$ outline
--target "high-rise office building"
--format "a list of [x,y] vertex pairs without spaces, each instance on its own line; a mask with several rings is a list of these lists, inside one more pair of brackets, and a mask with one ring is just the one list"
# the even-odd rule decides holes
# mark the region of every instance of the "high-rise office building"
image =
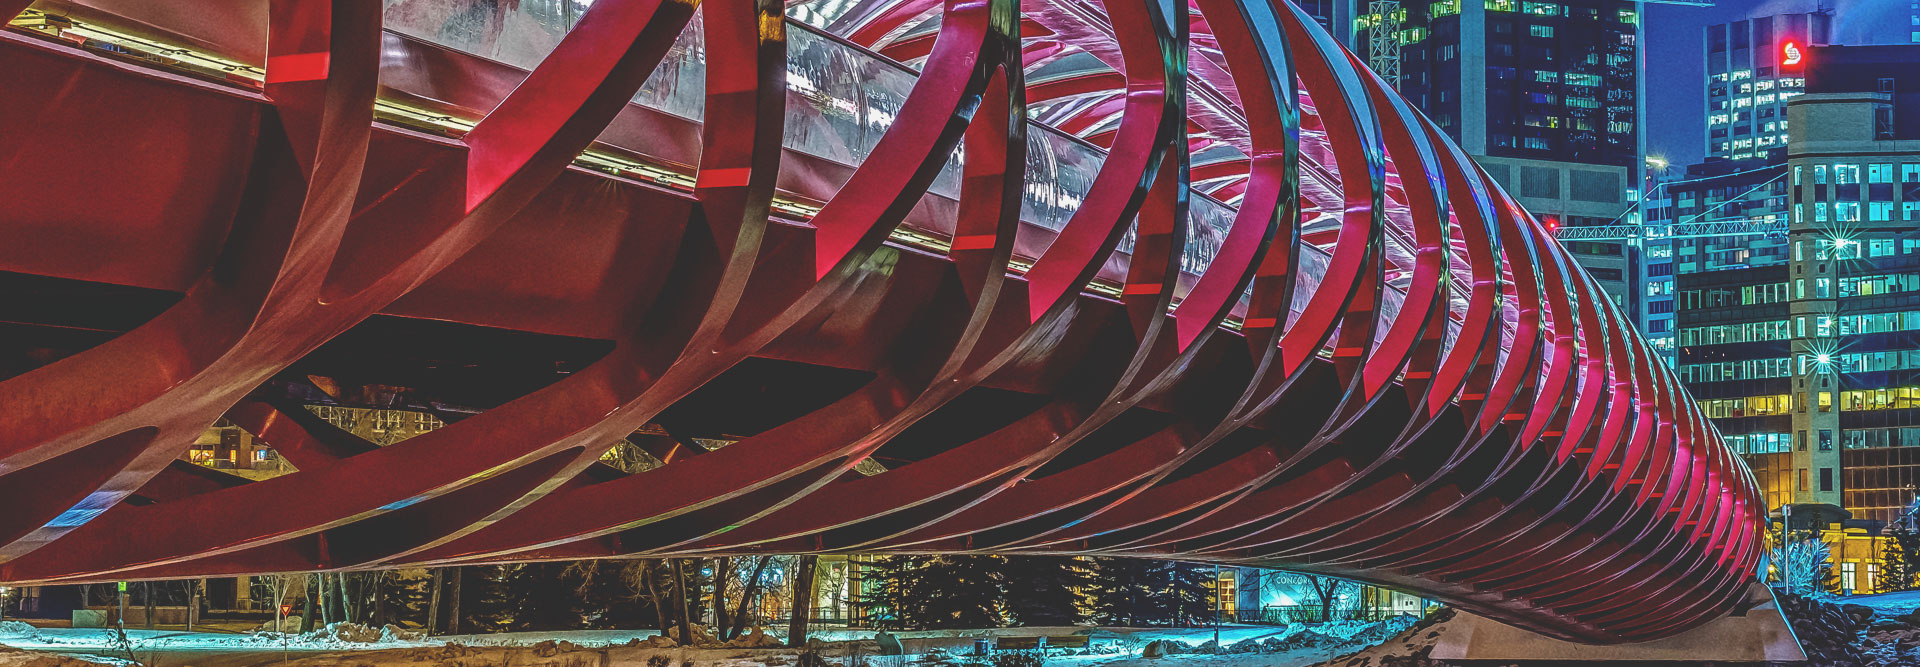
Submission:
[[[1639,3],[1629,0],[1408,0],[1401,2],[1399,88],[1526,206],[1555,227],[1594,226],[1638,221],[1627,212],[1640,193],[1643,148]],[[1621,308],[1630,311],[1643,278],[1639,245],[1617,240],[1597,240],[1569,248]]]
[[1668,186],[1675,179],[1663,168],[1659,168],[1650,178],[1639,208],[1642,224],[1639,252],[1644,269],[1636,297],[1632,304],[1633,318],[1649,345],[1660,355],[1663,362],[1673,367],[1677,350],[1676,325],[1675,278],[1673,244],[1669,233],[1675,218],[1674,198]]
[[[1672,239],[1676,272],[1687,273],[1784,264],[1786,259],[1784,228],[1788,215],[1788,184],[1784,165],[1754,158],[1740,161],[1712,160],[1688,167],[1685,178],[1666,184],[1665,191],[1673,202],[1673,223],[1686,226],[1687,234]],[[1717,223],[1730,223],[1723,228],[1706,227]],[[1750,230],[1769,230],[1765,233],[1746,233]]]
[[[1737,203],[1747,218],[1785,215],[1787,231],[1783,240],[1699,240],[1694,252],[1676,249],[1680,376],[1731,445],[1746,456],[1764,488],[1770,508],[1824,506],[1843,508],[1853,521],[1818,526],[1834,546],[1836,570],[1846,589],[1870,590],[1878,552],[1870,536],[1881,525],[1906,520],[1920,482],[1920,156],[1905,148],[1920,136],[1920,46],[1814,47],[1804,52],[1807,92],[1786,104],[1789,133],[1784,165],[1738,170],[1702,181],[1707,191],[1761,187],[1757,194]],[[1686,197],[1675,193],[1676,209]]]
[[1705,27],[1704,34],[1706,109],[1707,122],[1706,157],[1732,160],[1765,159],[1782,162],[1787,135],[1786,101],[1805,91],[1804,64],[1810,48],[1830,42],[1832,15],[1818,12],[1758,17]]
[[1910,0],[1910,23],[1909,40],[1911,43],[1920,44],[1920,0]]
[[1368,0],[1294,0],[1293,4],[1298,7],[1335,37],[1350,48],[1355,48],[1354,40],[1356,19],[1367,11],[1369,7]]

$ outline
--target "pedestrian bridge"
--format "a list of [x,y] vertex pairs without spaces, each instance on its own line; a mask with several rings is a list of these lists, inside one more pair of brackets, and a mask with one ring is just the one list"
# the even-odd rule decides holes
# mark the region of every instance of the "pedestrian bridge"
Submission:
[[[1762,547],[1758,487],[1668,370],[1549,233],[1431,123],[1285,0],[1104,1],[1099,0],[495,1],[275,2],[0,0],[0,90],[0,379],[0,582],[75,582],[534,560],[773,552],[967,552],[1124,555],[1278,567],[1365,580],[1420,593],[1559,638],[1609,643],[1669,636],[1725,614],[1743,599]],[[189,462],[211,426],[270,445],[278,474],[244,476]],[[399,414],[439,426],[401,440]]]

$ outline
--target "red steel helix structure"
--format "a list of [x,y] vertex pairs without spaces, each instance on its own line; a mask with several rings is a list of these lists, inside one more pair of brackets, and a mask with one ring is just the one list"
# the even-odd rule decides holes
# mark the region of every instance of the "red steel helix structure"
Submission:
[[[1675,634],[1727,613],[1743,600],[1763,547],[1764,509],[1756,482],[1644,340],[1544,228],[1427,119],[1286,0],[612,0],[560,2],[4,0],[0,64],[0,338],[0,582],[63,583],[569,559],[805,552],[1079,554],[1177,559],[1319,572],[1409,590],[1548,635],[1587,642],[1637,641]],[[216,423],[266,443],[292,470],[250,479],[182,458]],[[445,425],[397,442],[375,442],[323,417],[319,407],[359,405],[431,413]],[[642,470],[605,462],[620,442],[650,454]]]

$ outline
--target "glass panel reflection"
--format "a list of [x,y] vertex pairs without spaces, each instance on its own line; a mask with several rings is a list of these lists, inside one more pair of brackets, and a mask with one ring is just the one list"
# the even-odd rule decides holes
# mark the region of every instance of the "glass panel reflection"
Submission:
[[[913,70],[849,44],[805,24],[789,20],[788,99],[784,145],[793,151],[850,167],[862,164],[897,118],[917,78]],[[591,5],[591,0],[385,0],[387,29],[407,36],[530,70],[555,48]],[[1026,182],[1022,193],[1021,220],[1044,230],[1062,230],[1089,191],[1106,155],[1102,149],[1036,122],[1029,127]],[[698,13],[633,99],[639,105],[696,122],[704,116],[705,55],[702,25]],[[1204,271],[1219,251],[1236,213],[1234,208],[1195,192],[1190,200],[1187,241],[1180,260],[1182,271],[1196,275]],[[1296,314],[1312,299],[1328,260],[1325,250],[1304,246],[1293,309]],[[963,154],[957,150],[930,187],[930,196],[953,200],[959,195]],[[1052,237],[1049,233],[1023,248],[1025,254],[1038,255]],[[1132,248],[1133,233],[1130,229],[1119,248],[1124,252]],[[1385,311],[1397,310],[1398,294],[1388,296]],[[951,230],[951,220],[940,220],[945,229],[927,230],[944,234]]]

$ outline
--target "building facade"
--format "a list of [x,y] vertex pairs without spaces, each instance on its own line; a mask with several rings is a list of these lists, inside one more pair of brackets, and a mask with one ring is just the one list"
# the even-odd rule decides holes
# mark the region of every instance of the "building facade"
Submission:
[[1832,14],[1819,12],[1756,17],[1704,28],[1706,143],[1706,156],[1710,159],[1743,160],[1754,159],[1782,161],[1787,138],[1786,102],[1805,91],[1805,62],[1810,48],[1830,42]]
[[[1909,449],[1920,445],[1920,333],[1920,183],[1920,98],[1902,90],[1920,90],[1920,78],[1910,72],[1920,60],[1920,46],[1832,47],[1810,50],[1809,93],[1788,105],[1788,119],[1795,125],[1789,151],[1794,210],[1791,222],[1791,320],[1796,437],[1811,442],[1808,457],[1796,457],[1796,492],[1845,506],[1857,519],[1890,522],[1906,510],[1920,481],[1920,459]],[[1799,483],[1798,476],[1811,477],[1812,484]]]
[[[1402,94],[1431,117],[1520,202],[1555,227],[1614,225],[1623,222],[1640,194],[1644,146],[1641,118],[1642,70],[1639,4],[1628,0],[1418,0],[1401,3],[1399,85]],[[1645,275],[1640,245],[1621,239],[1587,241],[1569,248],[1611,298],[1638,321],[1634,300]]]
[[1810,48],[1804,53],[1807,88],[1784,106],[1789,139],[1778,167],[1762,159],[1704,164],[1696,181],[1671,188],[1677,217],[1718,206],[1736,219],[1786,221],[1786,234],[1675,239],[1679,374],[1736,451],[1742,453],[1760,480],[1769,508],[1835,506],[1851,519],[1816,526],[1833,546],[1840,588],[1872,591],[1879,552],[1874,536],[1885,525],[1907,521],[1920,479],[1920,97],[1902,92],[1920,89],[1912,64],[1920,62],[1920,46]]

